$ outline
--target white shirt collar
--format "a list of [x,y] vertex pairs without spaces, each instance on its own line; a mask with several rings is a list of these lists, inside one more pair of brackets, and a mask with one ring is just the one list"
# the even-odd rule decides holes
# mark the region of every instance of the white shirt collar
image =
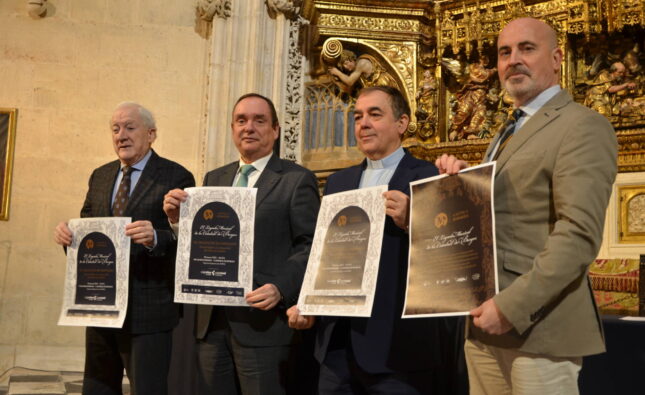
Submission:
[[[251,163],[250,164],[254,166],[254,167],[258,173],[261,173],[264,169],[268,163],[273,154],[272,152],[267,155]],[[247,164],[241,158],[239,161],[239,167],[241,168],[243,165]]]
[[[150,158],[152,153],[152,149],[149,149],[146,155],[140,160],[136,163],[131,166],[132,168],[141,172],[145,167]],[[121,164],[121,170],[126,165]]]
[[530,117],[534,115],[540,108],[561,91],[560,85],[555,85],[550,87],[543,91],[527,104],[519,107],[520,109],[526,113]]

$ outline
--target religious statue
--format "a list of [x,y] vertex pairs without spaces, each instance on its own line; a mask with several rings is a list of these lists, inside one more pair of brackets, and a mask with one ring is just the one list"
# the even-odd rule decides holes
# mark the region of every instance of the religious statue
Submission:
[[626,78],[630,80],[636,84],[638,89],[639,89],[638,93],[643,94],[645,79],[645,71],[639,60],[637,48],[628,52],[625,56],[623,60],[624,64],[626,67]]
[[622,98],[630,90],[636,88],[636,83],[625,80],[626,66],[620,62],[614,62],[608,70],[602,70],[593,80],[587,84],[589,87],[586,92],[584,104],[599,113],[608,117],[620,114]]
[[420,125],[420,127],[417,134],[423,139],[431,138],[435,133],[437,120],[436,111],[436,105],[437,83],[432,70],[428,69],[423,72],[423,79],[419,85],[418,91],[416,95],[417,105],[417,110],[415,114]]
[[513,100],[505,89],[500,90],[499,86],[496,84],[488,90],[487,99],[489,104],[493,109],[491,111],[492,115],[488,116],[490,128],[482,128],[479,137],[484,138],[492,137],[502,129],[513,110]]
[[399,88],[396,81],[374,56],[368,54],[364,54],[357,57],[354,52],[347,50],[343,50],[339,57],[337,65],[328,68],[329,73],[338,79],[343,89],[346,93],[350,93],[357,82],[360,82],[360,87],[381,86],[389,86]]
[[645,118],[645,71],[640,63],[638,56],[639,51],[637,45],[635,48],[626,54],[623,61],[626,68],[625,73],[625,80],[631,83],[631,87],[626,93],[620,105],[620,112],[622,116],[633,118]]
[[485,55],[481,55],[479,61],[471,64],[467,68],[465,73],[460,76],[455,65],[454,60],[450,59],[444,59],[443,63],[448,71],[457,79],[466,79],[462,86],[454,93],[455,99],[453,106],[453,112],[452,121],[448,133],[448,137],[450,141],[480,138],[487,116],[486,116],[489,105],[487,103],[487,97],[489,89],[492,85],[493,80],[492,78],[496,72],[496,68],[487,68],[488,64],[488,59]]

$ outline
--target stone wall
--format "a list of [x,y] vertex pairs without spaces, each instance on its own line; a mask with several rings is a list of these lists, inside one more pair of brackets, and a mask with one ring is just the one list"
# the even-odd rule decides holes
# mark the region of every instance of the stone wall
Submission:
[[203,165],[200,161],[205,69],[209,40],[196,32],[194,1],[118,0],[50,0],[45,18],[33,19],[27,15],[27,0],[1,0],[0,8],[0,107],[15,107],[19,110],[9,221],[0,221],[0,373],[13,365],[43,369],[82,370],[83,328],[61,327],[56,325],[61,305],[65,258],[62,249],[52,241],[53,228],[60,221],[78,217],[91,171],[99,165],[114,159],[108,123],[113,108],[121,101],[137,101],[151,109],[157,118],[158,138],[153,146],[159,154],[182,163],[200,179]]

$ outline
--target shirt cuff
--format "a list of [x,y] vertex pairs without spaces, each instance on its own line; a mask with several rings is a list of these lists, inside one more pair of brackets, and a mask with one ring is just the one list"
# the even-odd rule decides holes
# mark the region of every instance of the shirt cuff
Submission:
[[144,246],[149,250],[147,251],[152,251],[157,245],[158,241],[157,238],[157,234],[156,230],[153,230],[153,234],[154,240],[153,238],[153,243],[152,247]]
[[169,219],[169,221],[170,227],[175,236],[177,236],[179,231],[179,223],[171,223]]

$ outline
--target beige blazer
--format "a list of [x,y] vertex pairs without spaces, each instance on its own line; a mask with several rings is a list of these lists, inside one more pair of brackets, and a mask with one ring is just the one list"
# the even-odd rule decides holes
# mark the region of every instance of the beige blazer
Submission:
[[602,328],[587,275],[589,266],[596,257],[602,238],[605,212],[617,170],[617,142],[614,130],[606,118],[572,100],[564,89],[548,102],[518,130],[498,157],[495,178],[494,206],[495,210],[498,272],[501,292],[493,299],[515,328],[511,332],[500,336],[486,335],[470,325],[469,335],[489,344],[538,354],[572,357],[604,352]]

